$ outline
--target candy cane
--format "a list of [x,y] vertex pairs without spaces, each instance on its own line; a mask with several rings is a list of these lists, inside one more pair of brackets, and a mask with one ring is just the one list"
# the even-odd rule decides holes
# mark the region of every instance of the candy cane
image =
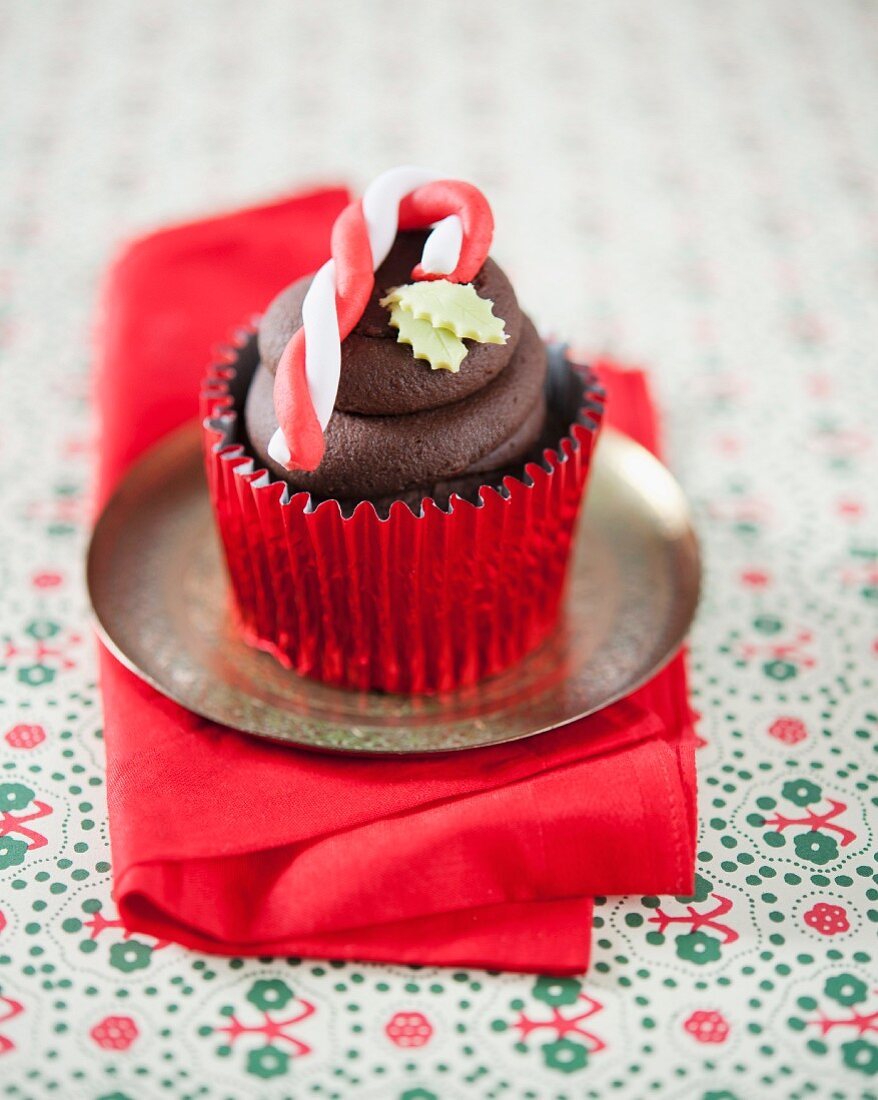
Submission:
[[447,180],[420,168],[398,167],[377,177],[359,200],[344,209],[332,227],[331,258],[316,272],[302,306],[303,326],[290,338],[278,363],[274,386],[274,404],[279,426],[268,445],[269,456],[288,469],[314,470],[324,456],[324,432],[333,412],[340,378],[341,343],[360,320],[374,288],[374,272],[387,257],[399,229],[434,227],[425,244],[420,264],[412,272],[413,280],[444,278],[454,282],[471,282],[486,259],[493,234],[493,219],[487,200],[475,187],[461,181]]

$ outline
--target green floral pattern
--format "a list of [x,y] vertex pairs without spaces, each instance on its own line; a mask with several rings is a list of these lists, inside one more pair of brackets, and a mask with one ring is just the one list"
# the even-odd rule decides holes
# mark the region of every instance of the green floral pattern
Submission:
[[575,1004],[579,997],[582,990],[582,983],[575,979],[542,977],[537,980],[533,990],[533,997],[549,1005],[558,1006]]
[[110,965],[123,972],[128,973],[148,967],[150,962],[152,951],[151,947],[145,943],[135,939],[131,939],[115,944],[110,948]]
[[247,1059],[247,1072],[262,1078],[269,1078],[286,1074],[289,1066],[289,1058],[286,1053],[272,1046],[267,1046],[249,1052]]
[[833,977],[827,980],[824,987],[825,995],[840,1004],[846,1006],[856,1005],[866,1001],[868,993],[868,987],[866,983],[853,975],[845,973]]
[[588,1053],[584,1046],[567,1039],[559,1039],[551,1043],[543,1044],[542,1049],[543,1059],[548,1068],[567,1074],[574,1073],[586,1067],[588,1060]]
[[5,869],[23,863],[29,846],[23,841],[10,836],[0,837],[0,870]]
[[676,937],[676,952],[678,957],[700,966],[718,960],[721,954],[720,941],[714,937],[699,931],[698,931]]
[[863,1039],[843,1043],[841,1049],[844,1065],[869,1077],[875,1076],[878,1072],[878,1045]]
[[798,806],[805,806],[820,801],[822,794],[820,786],[806,779],[791,780],[783,785],[781,792],[783,797]]
[[818,865],[822,865],[832,862],[838,857],[839,851],[837,843],[834,838],[818,833],[800,834],[794,838],[794,844],[796,855],[802,859]]
[[262,980],[255,982],[248,994],[247,999],[258,1008],[265,1011],[285,1008],[293,997],[293,992],[284,981],[277,979],[272,980]]
[[0,812],[22,810],[34,799],[34,791],[21,783],[6,783],[0,785]]

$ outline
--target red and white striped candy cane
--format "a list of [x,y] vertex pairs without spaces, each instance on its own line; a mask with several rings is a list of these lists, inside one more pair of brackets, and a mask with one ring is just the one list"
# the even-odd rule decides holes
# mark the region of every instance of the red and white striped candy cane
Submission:
[[443,278],[460,283],[472,281],[487,257],[493,234],[493,217],[486,199],[476,187],[461,181],[444,179],[417,167],[398,167],[376,178],[358,201],[350,204],[337,218],[331,236],[331,258],[316,273],[302,305],[303,325],[290,339],[278,363],[273,392],[278,428],[268,446],[270,457],[288,469],[314,470],[324,454],[324,432],[334,408],[340,377],[341,343],[360,320],[374,288],[374,273],[387,256],[399,229],[434,227],[425,244],[421,261],[411,273],[414,280]]

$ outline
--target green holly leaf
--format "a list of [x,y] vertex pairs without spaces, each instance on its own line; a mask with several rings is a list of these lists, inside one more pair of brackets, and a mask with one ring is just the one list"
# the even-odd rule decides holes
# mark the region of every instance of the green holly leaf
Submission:
[[416,318],[398,303],[392,303],[390,324],[398,330],[397,342],[410,345],[415,358],[427,360],[433,370],[442,369],[457,373],[467,352],[465,344],[448,329],[436,328],[427,320]]
[[448,330],[461,339],[471,339],[481,343],[505,344],[507,340],[503,320],[493,314],[493,302],[479,295],[472,284],[458,284],[442,279],[407,284],[393,289],[381,302],[386,306],[398,304],[416,319],[428,321],[433,327]]

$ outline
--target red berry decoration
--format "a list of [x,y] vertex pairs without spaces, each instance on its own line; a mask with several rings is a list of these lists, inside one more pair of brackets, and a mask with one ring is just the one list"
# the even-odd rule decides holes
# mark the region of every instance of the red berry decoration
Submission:
[[97,1045],[103,1049],[120,1051],[127,1050],[138,1036],[139,1032],[134,1020],[129,1017],[119,1016],[108,1016],[97,1024],[90,1032],[91,1037]]
[[805,724],[800,720],[787,717],[781,717],[772,722],[768,730],[769,735],[785,744],[793,745],[799,743],[807,738],[807,730]]
[[395,1014],[387,1024],[385,1030],[386,1034],[395,1045],[405,1048],[420,1047],[426,1045],[433,1033],[433,1028],[425,1016],[419,1012],[400,1012]]
[[822,935],[830,936],[846,932],[850,929],[850,926],[845,909],[841,906],[821,902],[814,905],[809,911],[804,914],[804,920],[807,925]]
[[697,1010],[684,1023],[684,1028],[698,1043],[722,1043],[727,1039],[730,1028],[724,1017],[718,1011]]
[[11,747],[19,749],[31,749],[43,742],[46,738],[45,730],[39,725],[20,724],[11,728],[5,735],[5,739]]

